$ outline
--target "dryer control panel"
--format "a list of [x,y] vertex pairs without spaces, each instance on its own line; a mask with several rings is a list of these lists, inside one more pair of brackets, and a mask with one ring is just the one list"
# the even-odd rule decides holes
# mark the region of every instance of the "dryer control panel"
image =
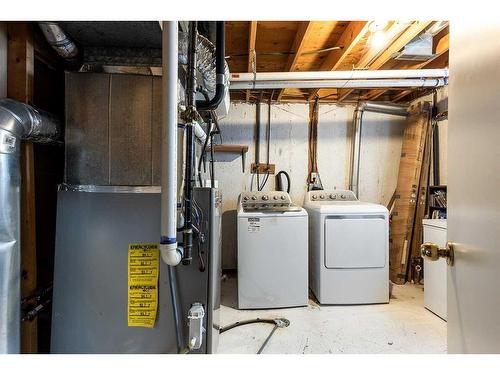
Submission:
[[318,201],[356,201],[358,200],[353,192],[349,190],[340,190],[334,189],[336,190],[315,190],[307,192],[306,201],[313,201],[311,202]]
[[260,191],[256,192],[242,192],[240,196],[240,203],[242,206],[244,211],[276,211],[280,212],[287,211],[300,211],[301,208],[293,204],[288,193],[281,191]]

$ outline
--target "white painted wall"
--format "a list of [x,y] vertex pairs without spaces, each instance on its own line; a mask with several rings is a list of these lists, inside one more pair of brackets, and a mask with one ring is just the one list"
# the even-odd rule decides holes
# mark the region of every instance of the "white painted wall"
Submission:
[[[243,174],[240,155],[216,154],[216,176],[223,195],[223,268],[236,268],[236,206],[239,193],[250,189],[251,176],[249,172],[251,163],[255,160],[254,138],[255,134],[256,106],[252,104],[240,103],[232,103],[228,116],[221,121],[222,139],[225,144],[249,144],[249,151],[246,156],[245,171]],[[404,120],[399,117],[369,113],[365,113],[362,134],[360,177],[360,199],[376,203],[387,204],[396,187],[402,138],[404,127]],[[282,104],[271,106],[271,128],[270,163],[276,164],[277,171],[284,170],[290,174],[292,182],[291,197],[296,204],[302,204],[305,191],[308,166],[308,134],[309,108],[307,104]],[[320,105],[318,132],[318,167],[323,184],[326,189],[339,188],[347,188],[348,180],[349,141],[348,137],[351,124],[354,106]],[[266,104],[261,105],[261,163],[266,161],[266,145],[265,140],[268,109]],[[274,190],[274,178],[270,177],[264,190]]]
[[5,22],[0,22],[0,98],[3,98],[7,96],[7,50],[8,46],[7,33],[7,27]]

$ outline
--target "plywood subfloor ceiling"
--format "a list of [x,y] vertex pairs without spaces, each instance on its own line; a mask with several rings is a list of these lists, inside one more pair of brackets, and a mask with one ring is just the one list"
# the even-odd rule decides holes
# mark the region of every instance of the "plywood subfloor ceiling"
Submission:
[[[447,21],[388,21],[381,24],[374,21],[226,21],[226,58],[232,73],[251,72],[272,72],[338,70],[419,69],[443,68],[448,67],[449,41],[449,27]],[[353,102],[361,100],[376,100],[398,102],[406,102],[428,92],[430,89],[377,89],[363,90],[341,89],[287,89],[270,91],[233,91],[231,95],[233,100],[245,100],[254,101],[260,98],[292,102],[304,102],[319,97],[322,102]],[[403,60],[394,58],[408,43],[423,34],[432,32],[433,44],[431,56],[425,60]],[[374,38],[379,38],[375,43]]]

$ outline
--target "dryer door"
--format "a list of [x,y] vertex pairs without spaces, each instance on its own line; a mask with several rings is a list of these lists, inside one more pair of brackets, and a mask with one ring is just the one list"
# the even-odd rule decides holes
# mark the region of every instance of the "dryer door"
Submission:
[[325,223],[325,268],[381,268],[385,266],[388,246],[388,226],[387,219],[383,216],[363,216],[348,215],[344,216],[331,216],[326,218]]

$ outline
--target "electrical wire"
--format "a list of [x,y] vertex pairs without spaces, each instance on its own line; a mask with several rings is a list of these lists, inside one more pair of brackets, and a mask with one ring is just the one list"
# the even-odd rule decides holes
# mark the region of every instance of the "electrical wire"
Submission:
[[[318,122],[319,102],[319,98],[317,95],[313,103],[310,103],[309,114],[309,134],[308,138],[309,160],[309,166],[307,182],[308,182],[308,189],[310,190],[318,186],[323,189],[322,183],[319,175],[317,161],[317,152]],[[315,174],[317,181],[312,178],[313,174]]]
[[[333,50],[340,50],[344,48],[343,46],[335,46],[333,47],[325,48],[321,49],[306,51],[300,53],[299,55],[315,54],[319,54],[329,52]],[[283,56],[296,55],[297,53],[298,52],[293,52],[287,51],[285,52],[259,52],[258,55],[265,56]],[[228,56],[226,56],[226,59],[230,59],[234,57],[242,57],[250,55],[247,53],[241,53],[239,54],[232,54]],[[254,49],[254,52],[257,56],[257,51],[256,53]]]
[[205,242],[205,229],[203,215],[203,211],[197,202],[193,198],[193,207],[197,217],[197,222],[195,226],[192,226],[195,230],[197,237],[197,253],[199,261],[199,268],[200,272],[204,272],[206,268],[205,261],[204,257],[205,251],[203,250]]
[[266,184],[268,180],[270,173],[268,172],[266,172],[266,174],[262,183],[258,188],[258,191],[262,191]]
[[203,185],[202,180],[201,170],[201,166],[207,147],[209,139],[210,140],[212,129],[212,121],[210,121],[207,129],[206,138],[202,148],[199,160],[198,167],[198,175],[200,187],[204,186]]

